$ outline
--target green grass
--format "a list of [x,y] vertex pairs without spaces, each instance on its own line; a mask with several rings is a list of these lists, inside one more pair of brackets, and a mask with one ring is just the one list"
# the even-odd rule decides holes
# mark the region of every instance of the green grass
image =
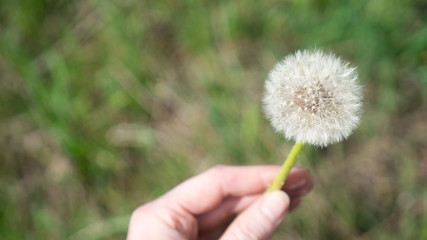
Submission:
[[266,75],[278,60],[297,49],[318,48],[334,52],[356,65],[365,90],[364,113],[361,126],[348,141],[323,149],[306,148],[298,164],[309,168],[316,179],[316,187],[297,211],[289,215],[276,234],[277,239],[426,239],[427,207],[427,124],[427,45],[426,4],[421,1],[316,0],[293,1],[134,1],[79,1],[20,0],[0,2],[0,239],[121,239],[126,235],[128,216],[137,206],[158,196],[185,179],[217,164],[280,164],[292,145],[274,132],[263,116],[260,100]]

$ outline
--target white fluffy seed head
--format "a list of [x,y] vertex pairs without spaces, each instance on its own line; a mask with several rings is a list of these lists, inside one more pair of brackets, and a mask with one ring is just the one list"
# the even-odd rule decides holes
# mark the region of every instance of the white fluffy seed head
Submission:
[[347,138],[357,126],[359,122],[362,103],[362,89],[358,82],[357,74],[354,68],[350,67],[348,62],[344,61],[332,54],[326,54],[320,51],[298,51],[293,55],[289,55],[276,65],[269,75],[265,83],[265,92],[263,100],[265,114],[277,132],[283,133],[286,138],[293,139],[297,142],[312,144],[324,147]]

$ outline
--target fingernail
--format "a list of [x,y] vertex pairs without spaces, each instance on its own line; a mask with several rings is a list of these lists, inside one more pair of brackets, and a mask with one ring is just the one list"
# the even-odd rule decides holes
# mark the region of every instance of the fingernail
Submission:
[[307,181],[306,178],[305,178],[301,179],[301,180],[290,183],[288,186],[284,186],[286,187],[284,188],[289,190],[298,188],[304,185],[306,182]]
[[272,192],[265,195],[265,198],[262,203],[261,208],[262,211],[265,215],[268,218],[272,221],[276,221],[277,220],[282,216],[289,205],[289,198],[287,194],[281,191],[276,191]]

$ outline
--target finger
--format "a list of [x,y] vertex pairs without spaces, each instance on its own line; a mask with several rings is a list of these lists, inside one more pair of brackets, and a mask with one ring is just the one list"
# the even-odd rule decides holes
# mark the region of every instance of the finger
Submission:
[[[213,227],[217,227],[244,210],[259,198],[262,194],[253,195],[242,197],[229,197],[225,199],[217,206],[213,209],[207,213],[198,216],[199,228],[203,231]],[[313,186],[313,182],[307,170],[298,168],[294,168],[288,178],[284,187],[284,188],[291,199],[291,206],[294,196],[298,198],[309,191]],[[291,210],[297,207],[300,204],[296,204]],[[290,191],[293,194],[289,194]]]
[[306,169],[298,168],[293,168],[291,172],[287,178],[285,183],[283,187],[282,188],[285,192],[289,192],[287,191],[295,189],[302,187],[300,186],[304,186],[308,181],[312,181],[312,180],[309,173]]
[[189,213],[183,214],[177,211],[171,211],[165,207],[159,207],[159,201],[153,201],[141,206],[133,212],[130,220],[127,238],[128,240],[145,239],[195,239],[197,236],[197,228],[193,227],[197,225],[193,217],[188,214]]
[[171,207],[176,207],[184,209],[190,213],[196,215],[209,211],[222,202],[222,200],[228,197],[250,195],[263,192],[268,187],[280,170],[280,166],[217,166],[206,171],[201,174],[189,179],[176,187],[165,195],[165,202]]
[[201,215],[197,217],[199,225],[199,230],[204,231],[210,228],[216,227],[228,221],[233,218],[239,213],[245,210],[249,206],[251,205],[261,197],[261,193],[256,195],[253,195],[241,197],[233,197],[225,199],[220,205],[211,211],[207,213]]
[[290,204],[289,207],[289,211],[291,211],[298,207],[300,204],[302,200],[300,199],[302,198],[291,198]]
[[[219,226],[244,210],[251,205],[263,195],[260,194],[241,197],[233,197],[225,199],[222,203],[207,213],[201,215],[197,217],[199,224],[199,229],[203,231],[213,227]],[[301,197],[307,193],[312,189],[313,185],[311,178],[309,178],[302,186],[298,186],[301,182],[296,186],[297,188],[291,190],[286,192],[291,200],[290,207],[290,211],[298,207],[301,201]],[[302,175],[294,175],[298,177]]]
[[274,191],[266,194],[237,217],[225,232],[221,239],[268,239],[273,233],[283,219],[288,209],[290,200],[288,196],[282,191]]
[[214,228],[206,229],[208,230],[199,231],[199,234],[198,239],[201,240],[218,240],[223,233],[224,233],[227,228],[231,223],[234,219],[235,218],[231,218],[229,219],[220,225]]
[[305,195],[313,189],[314,184],[310,177],[305,183],[305,184],[297,188],[291,190],[287,190],[286,193],[292,198],[297,198],[301,197]]

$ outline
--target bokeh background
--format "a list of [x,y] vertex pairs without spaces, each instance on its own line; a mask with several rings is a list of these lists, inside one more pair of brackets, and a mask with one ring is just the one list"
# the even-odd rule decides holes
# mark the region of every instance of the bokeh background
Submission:
[[305,198],[300,208],[288,216],[275,235],[275,239],[427,239],[427,5],[426,1],[392,0],[286,0],[247,1],[167,0],[74,0],[20,0],[0,1],[0,239],[123,239],[126,234],[129,215],[139,205],[157,197],[187,178],[217,164],[280,164],[293,144],[273,132],[261,109],[263,82],[269,71],[279,59],[299,49],[316,48],[334,52],[357,67],[365,93],[364,110],[361,125],[348,140],[324,149],[306,147],[297,165],[309,168],[317,183],[313,192]]

